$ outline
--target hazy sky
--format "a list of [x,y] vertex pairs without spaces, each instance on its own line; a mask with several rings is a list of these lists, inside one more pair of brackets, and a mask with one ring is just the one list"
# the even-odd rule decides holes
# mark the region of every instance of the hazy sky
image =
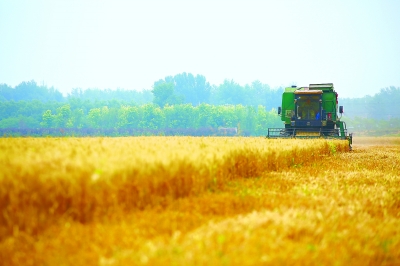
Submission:
[[150,89],[155,81],[169,75],[187,72],[204,75],[211,84],[219,85],[225,79],[232,79],[242,85],[258,80],[273,87],[295,84],[302,86],[312,83],[332,82],[341,97],[356,97],[375,94],[382,88],[390,86],[400,87],[400,0],[358,1],[354,0],[330,1],[248,0],[244,1],[226,0],[142,0],[108,0],[0,0],[0,82],[13,86],[23,81],[34,80],[67,92],[74,88],[101,88]]

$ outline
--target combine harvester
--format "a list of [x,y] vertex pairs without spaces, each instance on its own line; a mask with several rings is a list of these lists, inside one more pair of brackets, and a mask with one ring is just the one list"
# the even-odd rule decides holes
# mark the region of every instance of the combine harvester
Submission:
[[[340,121],[343,111],[343,106],[338,107],[338,95],[335,91],[332,83],[324,83],[322,84],[310,84],[309,87],[299,87],[294,86],[286,88],[282,97],[282,107],[278,107],[278,113],[285,125],[285,128],[269,128],[267,138],[318,138],[339,139],[348,140],[350,149],[352,146],[352,134],[348,134],[345,122]],[[340,116],[336,113],[339,111]]]

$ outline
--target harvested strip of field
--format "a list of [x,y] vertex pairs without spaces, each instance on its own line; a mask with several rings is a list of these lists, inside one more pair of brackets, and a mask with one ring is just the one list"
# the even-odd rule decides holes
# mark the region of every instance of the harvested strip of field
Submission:
[[354,143],[359,146],[366,146],[364,145],[371,146],[376,146],[395,145],[400,145],[400,137],[360,137],[356,136],[354,139]]
[[[0,243],[0,260],[10,265],[30,264],[67,265],[108,265],[153,264],[160,265],[217,264],[250,265],[266,263],[273,264],[371,264],[392,265],[399,261],[400,239],[399,235],[400,203],[399,173],[400,169],[400,146],[365,147],[356,145],[353,152],[341,153],[347,149],[347,142],[310,141],[306,140],[270,141],[250,138],[244,147],[252,151],[253,157],[267,155],[277,159],[292,158],[278,163],[265,163],[265,157],[257,158],[253,166],[265,167],[259,173],[248,170],[236,170],[235,160],[230,161],[221,153],[213,158],[222,166],[212,168],[215,173],[211,179],[187,194],[168,196],[170,192],[155,197],[160,200],[147,202],[144,206],[130,205],[119,208],[117,203],[107,205],[101,201],[95,201],[98,206],[106,206],[107,212],[100,210],[89,220],[83,221],[66,212],[61,215],[47,216],[50,222],[35,232],[25,231],[16,226]],[[88,187],[101,184],[108,187],[110,194],[100,194],[106,198],[115,191],[113,182],[99,182],[113,179],[113,169],[118,169],[119,176],[128,160],[122,160],[119,167],[110,167],[94,178],[90,170]],[[49,183],[64,176],[62,170],[58,177],[45,173],[34,178],[42,178]],[[231,152],[228,158],[234,156],[243,162],[243,167],[250,162],[243,161],[243,152]],[[227,139],[225,149],[232,148],[242,138]],[[97,162],[89,166],[96,170],[102,155],[98,154],[87,160]],[[154,187],[154,183],[140,183],[154,189],[146,192],[160,193]],[[8,162],[15,166],[20,164],[10,156]],[[223,165],[229,169],[224,176],[221,171]],[[190,185],[177,182],[171,178],[176,186]],[[172,151],[174,147],[184,148],[176,144],[167,147]],[[218,150],[218,143],[208,152]],[[95,194],[96,190],[87,190],[87,194]],[[102,139],[102,144],[114,139]],[[277,146],[282,146],[281,152],[275,150]],[[88,147],[95,148],[94,144],[89,142]],[[40,206],[27,202],[30,207]],[[312,155],[314,148],[320,152]],[[4,174],[2,180],[9,180]],[[195,177],[192,185],[198,181]]]

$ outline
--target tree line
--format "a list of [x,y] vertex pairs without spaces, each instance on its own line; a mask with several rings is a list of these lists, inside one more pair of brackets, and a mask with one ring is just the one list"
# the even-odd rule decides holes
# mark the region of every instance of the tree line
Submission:
[[339,98],[340,104],[344,106],[345,116],[352,119],[357,118],[361,118],[377,120],[385,120],[387,121],[393,118],[400,118],[400,108],[398,108],[398,104],[400,101],[400,88],[392,86],[387,88],[383,88],[376,94],[372,96],[368,95],[358,98]]
[[[5,84],[0,84],[0,102],[38,101],[43,102],[61,102],[66,103],[79,100],[88,105],[87,101],[92,102],[108,102],[113,100],[122,101],[129,105],[139,105],[153,103],[161,107],[167,104],[171,105],[178,104],[191,104],[195,106],[204,103],[214,105],[220,105],[229,104],[233,105],[256,106],[262,105],[268,110],[280,106],[283,88],[272,89],[266,84],[256,81],[242,86],[232,80],[226,80],[218,86],[209,84],[204,76],[185,73],[169,76],[154,82],[152,90],[135,91],[118,88],[114,90],[108,89],[103,90],[92,88],[86,89],[74,88],[65,96],[55,88],[38,84],[34,81],[23,82],[13,88]],[[400,88],[392,86],[387,88],[382,88],[379,93],[372,96],[368,95],[357,98],[339,98],[339,104],[345,107],[345,118],[352,119],[357,117],[378,120],[387,120],[400,117],[400,109],[396,107],[400,99]],[[4,113],[2,113],[0,119],[4,119]]]
[[[66,95],[53,88],[38,84],[34,81],[23,82],[13,88],[5,84],[0,84],[0,128],[4,134],[18,134],[25,131],[36,135],[47,134],[51,135],[64,134],[90,135],[96,134],[110,135],[159,134],[216,135],[226,133],[217,128],[239,128],[239,133],[245,135],[265,135],[268,127],[283,127],[282,123],[274,110],[281,102],[283,88],[272,89],[267,85],[257,81],[242,86],[232,80],[226,80],[218,86],[209,84],[204,76],[182,73],[174,76],[168,76],[155,82],[152,90],[136,91],[120,89],[113,90],[85,89],[76,88]],[[339,104],[345,107],[343,120],[347,122],[349,131],[368,132],[396,132],[400,127],[400,114],[396,104],[400,101],[400,88],[391,87],[382,89],[376,95],[357,98],[339,98]]]
[[375,135],[373,136],[386,135],[400,135],[400,108],[397,107],[400,100],[400,88],[392,86],[387,88],[383,88],[376,94],[372,96],[368,95],[360,98],[349,98],[339,99],[340,105],[344,105],[344,116],[342,120],[346,122],[350,132],[356,132],[356,134]]
[[162,134],[173,135],[222,135],[226,134],[245,135],[265,135],[268,127],[281,126],[279,118],[272,108],[279,105],[283,88],[272,89],[267,85],[258,81],[242,86],[232,80],[226,80],[220,86],[210,85],[204,76],[187,73],[182,73],[174,76],[168,76],[155,82],[152,90],[132,91],[121,89],[112,90],[86,89],[75,88],[65,96],[52,87],[48,88],[44,85],[38,85],[35,81],[23,82],[14,88],[4,84],[0,84],[0,128],[4,134],[18,134],[24,131],[26,135],[55,135],[59,134],[92,135]]
[[[69,135],[79,136],[94,135],[116,136],[133,135],[232,135],[255,136],[265,135],[269,127],[281,127],[281,121],[275,110],[267,111],[264,106],[220,105],[201,104],[196,106],[189,104],[166,105],[162,107],[152,103],[141,105],[126,105],[115,100],[111,102],[97,102],[95,107],[84,108],[85,104],[69,103],[48,103],[48,109],[43,112],[39,108],[35,109],[28,108],[35,103],[22,101],[10,103],[22,113],[18,115],[13,115],[0,121],[0,126],[2,135]],[[46,104],[42,104],[42,108],[46,109]],[[0,103],[1,108],[4,103]]]
[[138,105],[152,103],[162,107],[167,104],[171,105],[178,104],[191,104],[194,106],[204,103],[214,105],[222,105],[226,104],[252,106],[263,105],[269,110],[280,105],[283,88],[272,89],[266,84],[256,81],[242,86],[232,80],[226,80],[220,85],[211,85],[204,76],[184,72],[173,76],[169,76],[154,82],[152,90],[145,90],[139,91],[131,90],[127,90],[119,88],[114,90],[108,89],[103,90],[90,88],[88,89],[74,88],[65,96],[53,87],[38,84],[34,81],[23,82],[13,88],[5,84],[0,84],[0,102],[7,101],[30,101],[37,100],[43,102],[51,101],[62,102],[67,102],[72,99],[76,99],[94,101],[105,101],[116,100]]

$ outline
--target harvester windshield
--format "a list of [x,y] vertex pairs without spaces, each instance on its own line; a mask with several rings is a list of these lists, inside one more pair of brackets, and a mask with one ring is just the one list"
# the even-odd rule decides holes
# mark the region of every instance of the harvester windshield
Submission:
[[301,95],[296,99],[297,115],[298,119],[309,120],[317,120],[317,118],[320,118],[321,102],[320,103],[321,96],[319,95]]
[[322,90],[305,90],[303,91],[298,91],[294,92],[295,96],[295,117],[292,117],[291,121],[297,121],[294,123],[298,126],[314,126],[321,127],[322,95]]

